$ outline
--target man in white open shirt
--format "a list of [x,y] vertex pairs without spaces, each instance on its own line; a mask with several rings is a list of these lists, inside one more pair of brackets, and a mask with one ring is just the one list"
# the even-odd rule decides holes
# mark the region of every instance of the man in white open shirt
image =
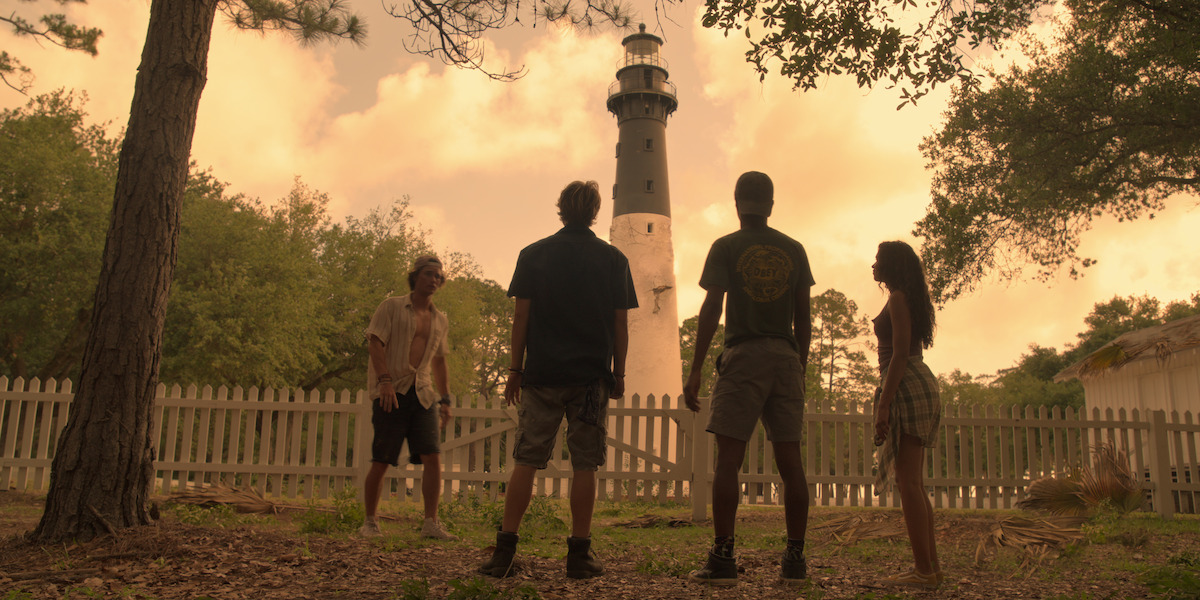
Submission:
[[423,465],[422,488],[425,517],[422,529],[423,536],[448,540],[456,539],[437,518],[441,481],[439,430],[445,428],[451,417],[446,356],[447,350],[448,318],[432,304],[432,297],[445,281],[440,260],[432,256],[423,256],[417,259],[408,277],[411,294],[387,298],[376,310],[365,333],[369,343],[368,389],[372,398],[372,423],[374,430],[371,465],[365,481],[364,495],[366,519],[360,533],[365,536],[381,536],[376,515],[384,476],[390,464],[396,467],[403,442],[408,441],[410,463]]

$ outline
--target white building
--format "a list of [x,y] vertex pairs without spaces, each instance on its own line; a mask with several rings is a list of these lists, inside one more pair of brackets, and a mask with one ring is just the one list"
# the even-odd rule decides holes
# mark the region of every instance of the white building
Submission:
[[1190,412],[1194,418],[1200,417],[1200,315],[1124,334],[1056,375],[1055,382],[1079,378],[1085,390],[1085,401],[1089,416],[1093,409],[1100,409],[1102,416],[1105,409],[1137,409],[1143,412],[1151,410]]

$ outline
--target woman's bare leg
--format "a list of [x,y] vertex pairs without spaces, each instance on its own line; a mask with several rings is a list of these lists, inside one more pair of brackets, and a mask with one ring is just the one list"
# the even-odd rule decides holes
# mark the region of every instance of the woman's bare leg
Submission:
[[941,570],[937,557],[933,523],[933,510],[923,483],[924,467],[924,448],[920,439],[905,434],[900,441],[900,449],[896,461],[896,477],[902,505],[902,509],[917,571],[923,574],[929,574]]

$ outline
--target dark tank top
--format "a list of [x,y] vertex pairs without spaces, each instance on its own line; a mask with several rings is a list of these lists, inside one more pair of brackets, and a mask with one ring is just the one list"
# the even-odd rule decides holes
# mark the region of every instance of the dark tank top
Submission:
[[[893,327],[887,304],[880,314],[872,320],[874,331],[877,338],[879,365],[881,370],[889,366],[894,352],[893,347]],[[912,336],[910,342],[909,357],[923,358],[923,350],[921,342],[916,336]]]

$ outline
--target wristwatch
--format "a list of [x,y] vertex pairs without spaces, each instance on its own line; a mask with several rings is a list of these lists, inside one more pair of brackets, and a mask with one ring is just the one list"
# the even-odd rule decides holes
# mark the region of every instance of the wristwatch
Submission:
[[449,396],[447,396],[449,395],[441,397],[441,398],[438,402],[438,404],[448,406],[452,405],[451,404],[451,400]]

